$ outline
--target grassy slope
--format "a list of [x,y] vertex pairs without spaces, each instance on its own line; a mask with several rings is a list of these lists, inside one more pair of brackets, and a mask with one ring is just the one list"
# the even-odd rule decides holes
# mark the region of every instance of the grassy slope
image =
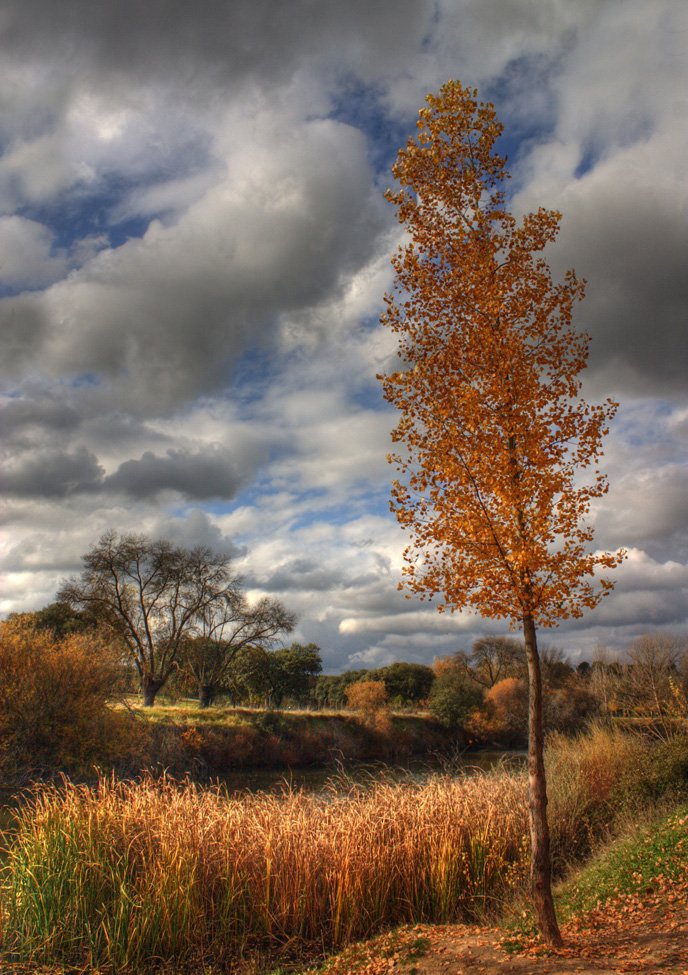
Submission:
[[642,827],[622,837],[602,850],[582,868],[561,884],[556,893],[557,908],[562,921],[577,918],[620,898],[627,899],[645,895],[683,879],[688,865],[688,805],[681,804],[670,813],[664,813]]

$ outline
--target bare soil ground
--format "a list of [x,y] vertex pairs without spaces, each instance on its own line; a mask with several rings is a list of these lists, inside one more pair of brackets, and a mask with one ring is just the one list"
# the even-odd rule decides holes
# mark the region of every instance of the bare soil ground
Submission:
[[532,975],[618,975],[625,972],[640,975],[688,975],[688,878],[682,883],[666,883],[639,896],[620,898],[562,927],[565,949],[551,952],[538,940],[505,933],[502,929],[459,925],[443,926],[413,926],[380,937],[363,945],[354,946],[325,967],[326,975],[476,975],[506,975],[511,972]]

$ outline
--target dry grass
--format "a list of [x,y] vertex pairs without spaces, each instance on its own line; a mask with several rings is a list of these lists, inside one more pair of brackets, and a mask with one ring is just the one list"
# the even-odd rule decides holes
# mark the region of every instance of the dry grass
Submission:
[[546,752],[550,819],[555,866],[560,870],[568,863],[579,859],[590,851],[604,835],[613,832],[626,782],[641,776],[648,752],[647,745],[641,738],[598,723],[582,734],[572,737],[556,734],[549,737]]
[[319,797],[295,792],[230,799],[219,790],[148,780],[134,785],[103,781],[94,791],[73,786],[43,791],[24,813],[20,835],[9,857],[5,903],[5,945],[25,958],[135,969],[155,958],[198,963],[211,958],[218,963],[257,949],[276,956],[291,950],[323,951],[371,934],[384,924],[476,917],[522,874],[526,863],[524,777],[504,774],[468,780],[435,777],[425,785],[383,783]]
[[[9,959],[143,972],[157,962],[198,970],[227,970],[234,961],[256,953],[273,962],[326,952],[400,923],[464,921],[483,916],[525,885],[528,864],[525,772],[502,771],[469,777],[436,776],[425,782],[371,782],[368,787],[340,782],[325,795],[291,792],[230,797],[221,790],[149,778],[134,784],[104,780],[93,790],[71,784],[39,791],[24,812],[4,867],[2,894],[4,952]],[[688,738],[651,748],[639,739],[599,727],[575,740],[554,739],[547,751],[554,850],[560,864],[584,853],[621,822],[623,811],[655,801],[668,790],[685,795],[688,785]]]

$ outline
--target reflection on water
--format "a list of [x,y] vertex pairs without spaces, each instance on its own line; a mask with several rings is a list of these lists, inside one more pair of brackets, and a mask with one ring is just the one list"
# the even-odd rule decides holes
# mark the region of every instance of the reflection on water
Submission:
[[287,788],[309,792],[326,792],[344,793],[349,791],[353,786],[371,784],[377,780],[398,781],[409,779],[420,782],[434,774],[472,775],[491,770],[500,765],[510,768],[521,768],[525,761],[525,753],[515,752],[505,753],[501,751],[465,753],[451,762],[422,759],[412,760],[402,765],[391,765],[383,763],[367,764],[348,764],[334,767],[298,768],[291,770],[256,770],[234,771],[220,777],[220,781],[230,794],[265,792],[279,792]]

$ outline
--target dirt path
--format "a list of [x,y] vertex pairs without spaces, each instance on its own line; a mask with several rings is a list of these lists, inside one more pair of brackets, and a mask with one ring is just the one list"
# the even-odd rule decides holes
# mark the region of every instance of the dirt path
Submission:
[[646,891],[642,897],[623,898],[561,928],[567,947],[555,953],[545,950],[541,943],[505,935],[504,930],[457,925],[437,927],[415,926],[382,936],[364,945],[355,946],[325,968],[327,975],[476,975],[506,975],[511,972],[532,975],[616,975],[623,973],[642,975],[688,975],[688,883],[664,885],[659,891]]

